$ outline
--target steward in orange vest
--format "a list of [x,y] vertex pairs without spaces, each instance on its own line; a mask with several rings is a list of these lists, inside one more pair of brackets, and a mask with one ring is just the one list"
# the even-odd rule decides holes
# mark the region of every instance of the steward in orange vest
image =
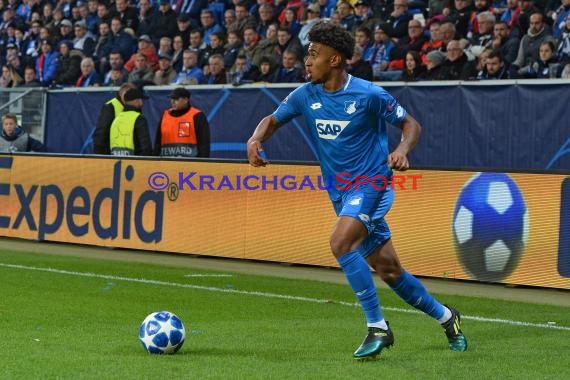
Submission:
[[180,87],[173,90],[170,96],[172,107],[164,112],[159,123],[155,144],[155,155],[159,156],[174,157],[209,157],[210,151],[210,131],[209,124],[205,115],[201,110],[191,106],[189,101],[190,93],[187,89]]

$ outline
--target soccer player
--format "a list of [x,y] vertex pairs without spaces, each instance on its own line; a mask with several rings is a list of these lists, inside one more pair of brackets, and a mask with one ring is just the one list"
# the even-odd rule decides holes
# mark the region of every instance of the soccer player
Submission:
[[[328,191],[338,218],[330,238],[331,249],[361,305],[367,320],[368,332],[363,342],[352,355],[357,359],[375,358],[385,348],[394,344],[394,336],[382,312],[369,265],[377,271],[382,279],[406,302],[437,320],[443,326],[451,351],[463,351],[467,350],[467,341],[460,327],[460,315],[458,311],[440,303],[428,293],[424,286],[401,266],[391,240],[391,233],[384,218],[393,203],[394,193],[390,186],[381,183],[356,183],[355,176],[391,178],[393,169],[402,171],[410,168],[407,156],[417,143],[421,130],[420,125],[388,92],[370,82],[353,77],[345,72],[346,60],[351,58],[354,48],[354,40],[350,34],[338,26],[324,22],[316,25],[309,33],[310,42],[305,67],[310,81],[291,92],[274,113],[262,119],[248,142],[248,160],[253,167],[264,166],[268,163],[262,156],[262,143],[272,136],[277,129],[299,115],[303,115],[317,149],[323,178],[335,178]],[[386,121],[402,130],[402,139],[394,151],[388,152]],[[351,186],[347,186],[347,178],[352,180]],[[337,178],[338,173],[343,173],[341,178]]]

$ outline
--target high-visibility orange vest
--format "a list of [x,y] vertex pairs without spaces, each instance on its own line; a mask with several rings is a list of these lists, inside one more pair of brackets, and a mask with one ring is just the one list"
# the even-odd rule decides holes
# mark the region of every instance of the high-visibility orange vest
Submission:
[[198,108],[191,107],[186,113],[178,117],[172,116],[170,110],[164,112],[161,124],[161,156],[171,156],[194,157],[198,156],[198,144],[195,127],[194,116],[201,112]]

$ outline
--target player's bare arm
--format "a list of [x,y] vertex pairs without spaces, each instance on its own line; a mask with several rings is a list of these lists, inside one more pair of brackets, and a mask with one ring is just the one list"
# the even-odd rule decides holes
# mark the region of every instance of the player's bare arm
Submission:
[[402,137],[400,143],[393,152],[388,155],[388,162],[391,168],[400,171],[404,171],[409,169],[409,163],[407,156],[418,142],[421,132],[421,126],[413,117],[407,114],[403,122],[398,125],[398,128],[402,129]]
[[248,156],[248,160],[251,165],[255,167],[266,166],[267,162],[259,155],[263,150],[262,143],[271,137],[281,125],[272,114],[264,118],[260,121],[253,134],[248,141],[247,146]]

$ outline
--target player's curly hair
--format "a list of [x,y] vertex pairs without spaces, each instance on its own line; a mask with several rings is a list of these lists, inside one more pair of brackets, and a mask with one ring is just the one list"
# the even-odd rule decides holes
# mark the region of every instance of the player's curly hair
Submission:
[[326,22],[320,22],[312,28],[308,34],[309,41],[324,44],[336,50],[346,57],[346,59],[352,59],[355,42],[351,34],[339,26]]

